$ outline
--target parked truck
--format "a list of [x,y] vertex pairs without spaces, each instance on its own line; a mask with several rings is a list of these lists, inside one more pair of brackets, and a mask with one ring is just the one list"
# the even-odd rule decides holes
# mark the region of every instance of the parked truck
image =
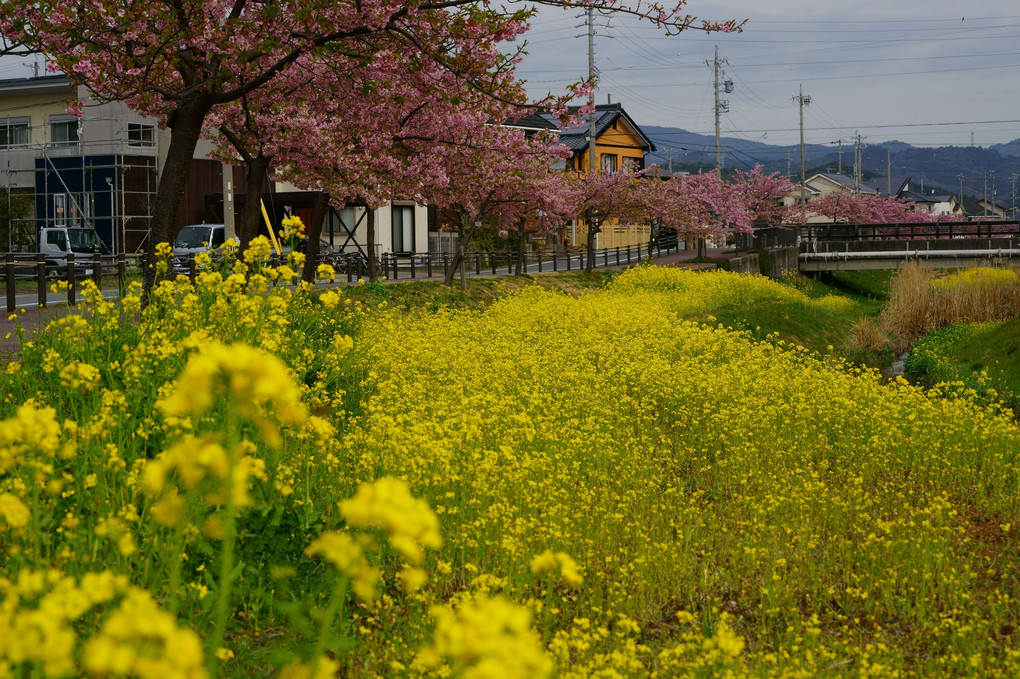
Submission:
[[[41,227],[38,231],[34,251],[44,256],[47,269],[51,271],[55,270],[62,275],[66,274],[68,256],[73,254],[76,260],[75,265],[76,276],[91,275],[94,256],[109,254],[95,230],[90,228],[63,226]],[[20,278],[32,278],[36,276],[36,259],[27,252],[16,256],[17,269],[15,274]]]
[[105,254],[105,248],[94,229],[79,227],[44,227],[39,230],[37,245],[39,252],[45,255],[47,265],[62,267],[66,266],[68,255],[73,253],[79,262],[90,264],[94,254]]

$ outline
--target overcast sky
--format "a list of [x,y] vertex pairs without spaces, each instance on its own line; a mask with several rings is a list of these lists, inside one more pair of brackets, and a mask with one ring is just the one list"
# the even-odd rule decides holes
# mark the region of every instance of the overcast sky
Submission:
[[[1020,5],[1008,0],[860,0],[851,3],[828,0],[690,0],[686,10],[701,19],[748,19],[743,33],[725,35],[688,31],[670,38],[647,23],[619,17],[600,17],[596,41],[596,64],[601,76],[597,100],[620,102],[639,124],[672,126],[714,135],[713,71],[705,62],[712,59],[715,45],[726,62],[724,79],[733,80],[733,93],[722,95],[730,105],[721,120],[722,134],[782,145],[799,143],[798,108],[794,100],[800,85],[811,102],[805,108],[806,143],[849,142],[858,131],[868,145],[896,139],[919,146],[970,145],[985,146],[1020,138]],[[564,86],[586,76],[588,64],[586,27],[580,13],[544,8],[527,34],[529,54],[518,70],[533,95],[562,91]],[[23,77],[33,73],[24,58],[0,59],[0,78]],[[669,146],[669,139],[654,139],[659,146]]]
[[[1020,5],[1002,0],[898,0],[863,0],[856,2],[769,0],[765,2],[689,0],[687,11],[701,19],[748,19],[742,34],[688,32],[669,38],[650,25],[618,17],[599,18],[595,53],[600,78],[597,102],[618,101],[639,124],[672,126],[714,135],[713,70],[707,65],[717,44],[726,79],[733,80],[733,93],[721,95],[729,102],[729,112],[721,115],[722,134],[780,145],[799,144],[798,86],[811,101],[805,108],[805,142],[812,143],[849,142],[858,131],[869,145],[895,139],[919,146],[970,145],[986,146],[1020,138]],[[518,71],[533,95],[556,91],[588,74],[587,35],[583,17],[576,12],[544,9],[527,34],[529,53]],[[659,146],[669,146],[668,139],[654,139]]]

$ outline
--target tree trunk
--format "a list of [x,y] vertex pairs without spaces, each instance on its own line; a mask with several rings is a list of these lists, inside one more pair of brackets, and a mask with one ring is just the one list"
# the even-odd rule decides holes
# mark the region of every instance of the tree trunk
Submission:
[[457,249],[444,276],[444,285],[451,288],[453,287],[453,283],[463,261],[463,251],[458,243]]
[[525,256],[525,245],[526,239],[525,224],[522,218],[518,224],[517,237],[517,248],[516,257],[515,276],[518,277],[522,276]]
[[366,252],[369,280],[373,282],[377,280],[378,277],[375,246],[376,231],[375,226],[375,210],[366,204]]
[[597,234],[601,231],[600,227],[595,225],[589,220],[587,240],[587,258],[585,270],[588,273],[592,273],[594,264]]
[[466,246],[468,241],[473,234],[474,228],[470,226],[472,222],[470,215],[463,213],[457,231],[458,236],[457,249],[452,262],[444,278],[444,285],[452,288],[454,279],[459,271],[462,290],[466,290]]
[[308,243],[302,277],[303,281],[312,282],[316,281],[316,273],[320,257],[319,244],[323,226],[329,206],[329,194],[325,192],[319,192],[316,196],[314,203],[314,212],[311,222],[308,226]]
[[261,203],[261,198],[269,167],[269,159],[260,153],[245,164],[246,187],[245,200],[237,233],[240,245],[239,250],[242,252],[247,249],[251,240],[257,236],[262,218]]
[[703,259],[707,258],[707,243],[705,238],[699,237],[697,240],[697,256],[699,259]]
[[202,129],[205,118],[211,108],[211,104],[205,96],[180,103],[170,116],[168,121],[171,137],[167,154],[158,183],[153,218],[145,250],[143,279],[146,298],[155,281],[155,248],[158,243],[172,243],[190,174],[192,160]]

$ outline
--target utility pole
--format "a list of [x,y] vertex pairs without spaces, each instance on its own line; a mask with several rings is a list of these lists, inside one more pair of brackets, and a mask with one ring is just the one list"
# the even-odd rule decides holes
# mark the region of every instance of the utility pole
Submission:
[[1017,189],[1016,184],[1018,176],[1014,171],[1010,176],[1011,188],[1011,215],[1013,219],[1016,219],[1017,211],[1016,203],[1017,193]]
[[673,172],[673,165],[672,167],[673,161],[672,157],[673,155],[673,151],[672,147],[669,147],[668,152],[668,165],[670,176]]
[[855,192],[859,194],[862,181],[862,176],[863,148],[861,135],[855,131],[854,175],[855,183]]
[[891,148],[887,146],[887,193],[888,197],[892,198],[891,191],[892,184],[891,182],[892,178],[891,165]]
[[805,152],[804,129],[804,107],[811,103],[811,97],[803,95],[802,88],[802,84],[799,88],[799,94],[792,99],[798,103],[799,109],[800,131],[800,172],[801,194],[801,202],[805,202]]
[[997,204],[997,191],[995,179],[995,170],[989,172],[991,185],[991,198],[992,212],[993,216],[996,216],[994,209]]
[[[721,65],[729,62],[724,58],[720,59],[718,52],[718,45],[715,49],[714,59],[710,62],[706,60],[706,64],[713,68],[714,74],[714,96],[715,130],[716,168],[721,172],[723,165],[721,150],[720,116],[722,112],[728,112],[729,108],[729,101],[720,98],[720,81]],[[731,80],[725,80],[723,83],[723,90],[728,93],[733,91],[733,84]]]
[[988,172],[987,167],[984,174],[983,197],[983,216],[987,217],[988,211],[988,204],[987,200],[988,196]]
[[[596,149],[596,129],[595,106],[595,93],[594,86],[589,98],[589,103],[592,109],[589,118],[589,142],[588,146],[589,166],[589,173],[594,174],[596,167],[596,161],[595,157]],[[588,45],[589,79],[594,82],[595,74],[594,45],[594,10],[590,6],[587,11]]]
[[[589,179],[593,180],[596,169],[596,127],[595,104],[595,90],[593,86],[589,99],[591,110],[589,115],[588,172]],[[586,271],[592,271],[594,253],[598,246],[598,234],[600,230],[600,217],[593,207],[587,217],[588,226]],[[589,78],[594,84],[596,75],[594,53],[594,8],[588,7],[587,12],[589,71]]]

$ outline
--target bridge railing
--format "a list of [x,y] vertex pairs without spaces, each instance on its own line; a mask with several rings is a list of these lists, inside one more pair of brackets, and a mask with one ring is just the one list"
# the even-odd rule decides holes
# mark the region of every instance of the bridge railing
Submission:
[[970,221],[898,223],[886,224],[813,224],[794,226],[801,241],[867,241],[890,240],[929,240],[967,238],[1002,238],[1020,235],[1020,221],[992,220],[975,220]]

